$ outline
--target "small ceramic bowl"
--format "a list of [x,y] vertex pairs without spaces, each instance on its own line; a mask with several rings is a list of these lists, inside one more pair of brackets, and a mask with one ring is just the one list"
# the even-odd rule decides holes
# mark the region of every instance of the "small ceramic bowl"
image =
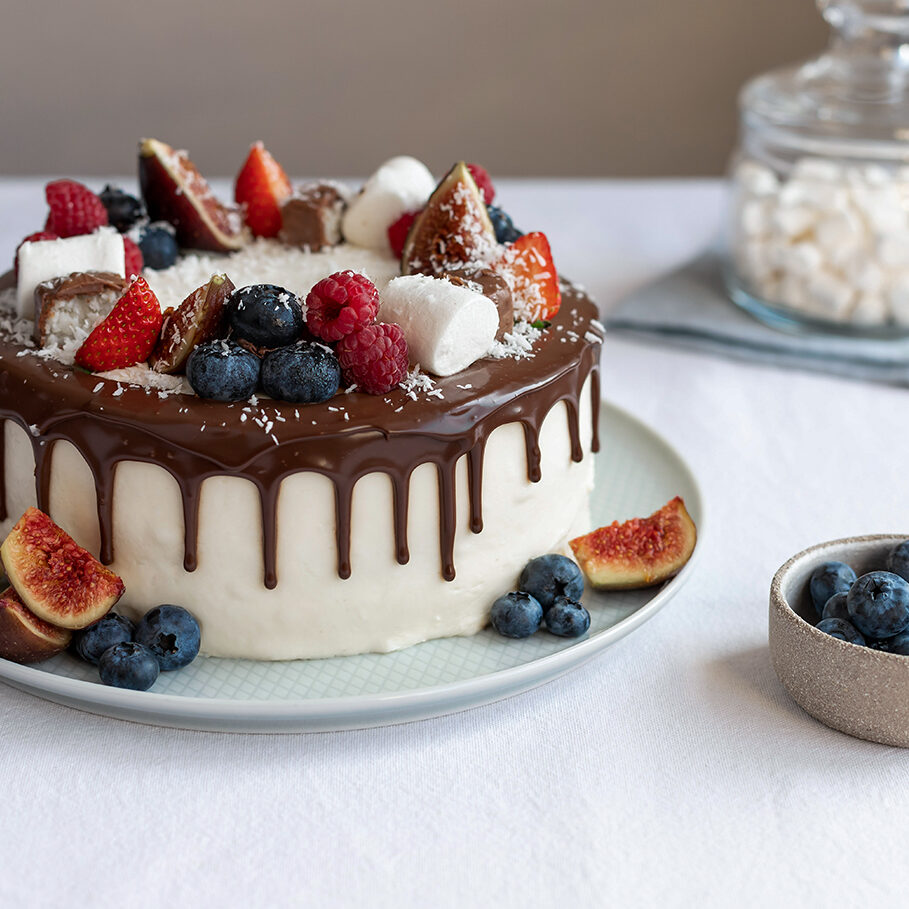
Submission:
[[814,568],[825,561],[838,560],[850,565],[859,576],[870,571],[884,569],[887,553],[899,542],[909,538],[909,534],[855,537],[818,544],[794,556],[778,570],[770,587],[769,642],[774,670],[787,691],[805,711],[828,726],[856,737],[888,745],[909,747],[909,656],[890,654],[845,642],[819,631],[814,625],[818,619],[808,592],[809,577]]

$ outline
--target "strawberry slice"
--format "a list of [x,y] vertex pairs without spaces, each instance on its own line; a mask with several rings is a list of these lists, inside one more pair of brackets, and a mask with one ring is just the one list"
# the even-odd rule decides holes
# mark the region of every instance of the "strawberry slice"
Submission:
[[124,294],[107,317],[93,329],[75,355],[75,361],[78,366],[93,372],[99,372],[128,367],[147,360],[153,350],[161,329],[162,319],[160,304],[143,277],[137,277],[129,286]]
[[235,187],[235,201],[244,207],[244,218],[253,235],[260,237],[277,237],[282,225],[281,206],[291,196],[292,189],[289,179],[280,165],[259,141],[253,144],[246,160],[237,177]]
[[530,322],[549,320],[558,312],[561,302],[559,283],[548,240],[543,232],[531,232],[506,245],[506,250],[496,269],[507,282],[512,292],[516,314]]

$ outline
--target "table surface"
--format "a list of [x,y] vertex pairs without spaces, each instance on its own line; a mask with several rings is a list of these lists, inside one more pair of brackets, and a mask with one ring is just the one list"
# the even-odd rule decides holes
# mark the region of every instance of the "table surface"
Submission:
[[[772,674],[767,643],[767,601],[771,576],[787,556],[815,542],[861,533],[908,532],[904,450],[909,441],[905,391],[715,358],[608,337],[604,353],[604,396],[656,428],[685,455],[702,483],[710,522],[698,570],[667,609],[601,657],[552,684],[496,705],[417,724],[337,734],[266,736],[207,734],[146,727],[78,713],[0,685],[0,905],[159,906],[193,894],[201,905],[423,906],[640,905],[762,905],[784,893],[791,904],[882,903],[909,887],[905,841],[909,826],[908,753],[836,734],[801,712]],[[524,229],[545,228],[561,271],[582,282],[606,310],[620,295],[688,259],[712,240],[722,221],[723,187],[715,181],[501,181],[500,199]],[[41,181],[0,181],[0,250],[10,254],[20,238],[43,224]]]

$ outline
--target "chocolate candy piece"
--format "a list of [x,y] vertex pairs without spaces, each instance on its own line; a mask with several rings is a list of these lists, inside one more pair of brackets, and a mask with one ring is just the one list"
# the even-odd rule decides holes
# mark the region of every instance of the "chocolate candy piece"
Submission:
[[282,228],[278,237],[287,245],[303,247],[312,250],[335,245],[341,241],[341,219],[346,203],[346,191],[338,185],[326,182],[304,184],[297,188],[294,193],[282,206]]
[[475,291],[491,299],[496,306],[499,316],[499,325],[496,335],[496,340],[502,340],[505,334],[511,331],[514,325],[514,315],[512,294],[505,280],[491,269],[465,266],[446,270],[441,276],[455,284],[468,286]]
[[39,283],[34,291],[35,307],[34,340],[42,347],[46,346],[52,335],[60,342],[78,324],[89,330],[106,316],[125,291],[128,283],[122,276],[109,272],[86,271],[68,274]]

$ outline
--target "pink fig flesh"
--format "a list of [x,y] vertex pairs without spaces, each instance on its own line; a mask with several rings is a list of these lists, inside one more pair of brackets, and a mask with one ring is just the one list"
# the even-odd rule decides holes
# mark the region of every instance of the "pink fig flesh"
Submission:
[[677,496],[648,518],[635,518],[622,523],[617,521],[570,541],[574,555],[591,585],[600,589],[629,589],[647,587],[663,582],[678,573],[692,555],[696,541],[696,528],[681,498]]
[[36,508],[29,508],[12,529],[0,548],[0,557],[10,583],[25,605],[37,616],[50,624],[69,629],[80,629],[103,617],[119,599],[125,589],[121,579],[80,546],[45,514]]

